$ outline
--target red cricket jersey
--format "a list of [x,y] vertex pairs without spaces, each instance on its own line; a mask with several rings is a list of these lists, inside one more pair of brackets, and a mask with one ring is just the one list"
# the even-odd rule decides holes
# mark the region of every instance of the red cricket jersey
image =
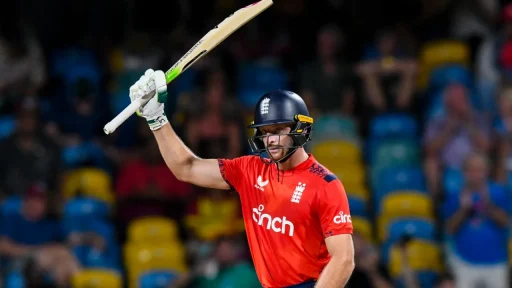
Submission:
[[330,236],[341,234],[352,234],[353,228],[351,221],[348,200],[341,181],[333,174],[315,160],[310,154],[307,160],[291,170],[278,172],[277,166],[263,163],[258,156],[246,156],[228,160],[219,158],[219,165],[222,176],[231,187],[240,194],[241,204],[250,250],[258,277],[263,287],[284,287],[294,285],[311,280],[317,280],[321,272],[330,259],[324,239]]

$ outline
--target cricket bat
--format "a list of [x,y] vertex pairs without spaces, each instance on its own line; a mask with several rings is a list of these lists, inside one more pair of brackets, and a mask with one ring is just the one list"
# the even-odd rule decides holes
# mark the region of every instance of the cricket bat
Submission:
[[[236,11],[225,19],[206,34],[165,73],[166,79],[166,83],[169,84],[198,60],[204,56],[233,33],[246,23],[261,13],[273,4],[272,0],[261,0]],[[128,106],[113,119],[102,128],[106,134],[111,134],[123,123],[141,107],[151,99],[151,97],[144,97],[133,102]]]

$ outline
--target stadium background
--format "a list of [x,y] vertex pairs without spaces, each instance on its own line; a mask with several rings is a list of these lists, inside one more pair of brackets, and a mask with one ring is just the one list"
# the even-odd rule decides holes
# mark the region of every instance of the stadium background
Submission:
[[[201,157],[234,157],[249,153],[246,137],[252,132],[246,129],[256,99],[265,92],[277,88],[291,89],[306,98],[315,120],[313,139],[307,146],[317,159],[342,179],[350,201],[355,237],[357,266],[350,287],[416,287],[453,287],[453,275],[465,275],[460,265],[450,263],[452,256],[483,239],[489,244],[471,248],[483,255],[495,255],[466,264],[480,271],[508,265],[508,233],[489,220],[489,212],[476,204],[464,237],[450,237],[447,213],[468,185],[484,180],[501,199],[494,204],[509,213],[510,168],[508,146],[512,58],[511,37],[512,8],[504,1],[395,0],[276,0],[274,6],[239,30],[169,86],[171,96],[166,106],[171,122],[185,142]],[[0,31],[0,152],[1,234],[1,274],[3,287],[52,287],[59,279],[73,287],[235,287],[258,287],[246,246],[236,192],[209,191],[178,182],[166,168],[150,131],[142,119],[133,117],[114,134],[105,137],[101,127],[129,103],[128,89],[147,68],[167,70],[177,59],[218,22],[250,1],[241,0],[195,1],[35,1],[25,0],[2,3]],[[483,140],[462,131],[435,148],[431,141],[450,123],[445,117],[472,106],[473,117],[460,118],[461,129],[486,135]],[[481,155],[489,158],[489,175],[483,170]],[[26,248],[21,252],[12,248],[13,242]]]

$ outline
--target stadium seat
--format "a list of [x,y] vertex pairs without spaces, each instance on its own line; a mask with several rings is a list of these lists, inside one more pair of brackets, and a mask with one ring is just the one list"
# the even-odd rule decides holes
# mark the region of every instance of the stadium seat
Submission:
[[[362,165],[362,164],[343,165],[343,161],[336,166],[333,164],[327,167],[328,163],[324,166],[326,167],[341,180],[343,184],[348,186],[365,185],[366,183],[366,171]],[[321,164],[326,163],[324,162],[320,162]]]
[[184,246],[162,242],[161,243],[147,244],[144,245],[130,244],[125,245],[124,253],[125,262],[127,269],[128,278],[130,283],[129,287],[137,287],[137,284],[140,277],[146,273],[152,271],[167,271],[174,274],[178,274],[186,272],[188,268],[186,264],[186,258]]
[[94,198],[82,197],[78,197],[70,200],[65,204],[64,209],[64,217],[83,217],[104,218],[108,216],[109,212],[109,208],[107,204]]
[[358,128],[356,122],[352,119],[343,115],[339,114],[323,114],[315,119],[314,128],[314,134],[313,141],[318,142],[326,140],[341,139],[352,142],[353,141],[358,141]]
[[398,166],[405,165],[420,165],[420,149],[419,144],[415,138],[395,138],[394,139],[384,140],[374,144],[375,146],[369,149],[375,148],[375,152],[370,153],[375,157],[371,161],[375,168]]
[[3,281],[3,284],[1,280],[0,281],[0,287],[9,288],[23,288],[27,287],[25,282],[25,278],[22,272],[14,271],[11,272],[7,272]]
[[[361,163],[362,159],[362,153],[361,149],[354,144],[350,142],[341,140],[330,140],[328,141],[323,141],[314,145],[312,149],[313,154],[318,161],[324,165],[329,169],[334,169],[325,164],[326,162],[344,166],[352,164],[357,164]],[[332,166],[333,164],[329,165]]]
[[418,129],[418,125],[415,118],[412,115],[400,113],[394,113],[392,114],[388,114],[377,116],[371,120],[370,127],[370,138],[376,139],[386,137],[417,137],[419,133]]
[[370,198],[370,193],[366,186],[360,183],[357,183],[348,181],[348,182],[343,183],[343,185],[348,196],[358,197],[358,198],[362,199],[366,202],[368,202]]
[[5,115],[5,116],[0,117],[0,140],[4,139],[8,137],[14,132],[15,128],[15,118],[9,115]]
[[437,40],[426,44],[421,48],[420,55],[420,68],[417,85],[421,89],[425,89],[429,83],[431,71],[437,67],[448,64],[460,64],[468,67],[470,63],[470,51],[468,46],[463,42],[451,40]]
[[398,191],[384,196],[383,198],[378,215],[394,218],[415,217],[427,219],[433,219],[433,201],[428,194],[405,191]]
[[12,196],[8,197],[2,201],[0,207],[2,215],[6,215],[20,213],[22,204],[21,199],[19,196]]
[[434,210],[432,201],[428,195],[420,193],[401,192],[397,192],[386,195],[383,199],[378,211],[377,226],[379,240],[382,241],[385,239],[389,223],[397,219],[418,218],[428,220],[434,220]]
[[[406,255],[408,263],[413,271],[432,272],[441,272],[443,268],[440,248],[433,242],[414,239],[407,244],[406,251]],[[392,278],[399,278],[402,272],[402,257],[400,249],[396,244],[391,249],[389,261],[389,268]]]
[[431,73],[429,82],[428,87],[429,91],[433,91],[436,92],[441,91],[451,83],[458,83],[463,85],[467,87],[467,88],[471,88],[472,78],[471,71],[466,67],[462,65],[452,64],[444,65],[434,69]]
[[64,180],[63,191],[65,198],[69,199],[75,197],[80,193],[80,196],[86,196],[100,200],[112,205],[114,201],[114,196],[112,190],[112,180],[109,174],[103,170],[96,168],[78,168],[67,173]]
[[[247,63],[241,64],[238,68],[238,72],[237,91],[245,91],[254,89],[272,91],[270,90],[283,89],[288,89],[288,77],[285,70],[275,65],[267,65],[253,62],[251,63]],[[263,95],[262,93],[259,97]]]
[[363,238],[370,243],[376,242],[374,241],[373,232],[373,228],[371,223],[368,219],[361,217],[356,216],[352,216],[351,218],[353,226],[354,231],[362,235]]
[[351,216],[354,217],[356,216],[366,218],[368,217],[367,206],[365,199],[349,194],[348,193],[348,198]]
[[221,201],[212,200],[210,197],[202,197],[197,200],[196,205],[197,213],[186,215],[186,226],[194,232],[196,236],[203,240],[214,240],[220,236],[225,235],[230,235],[245,231],[244,230],[243,219],[239,213],[239,201],[236,199],[228,199]]
[[128,241],[131,243],[142,243],[146,244],[153,243],[158,243],[171,241],[175,241],[178,237],[178,225],[174,220],[167,218],[156,216],[147,216],[149,217],[139,218],[134,220],[129,224],[128,229]]
[[448,168],[443,171],[443,181],[442,179],[443,186],[443,190],[447,193],[459,193],[462,188],[464,180],[463,176],[462,171],[461,171],[457,169]]
[[169,284],[172,281],[177,278],[177,274],[170,271],[152,271],[145,273],[140,277],[139,282],[139,288],[165,288],[170,287]]
[[418,218],[404,218],[402,219],[397,219],[389,222],[388,226],[387,233],[383,240],[392,242],[399,241],[404,235],[408,235],[414,238],[431,241],[435,240],[435,236],[436,230],[434,221]]
[[122,282],[122,277],[116,272],[107,269],[103,270],[97,269],[88,269],[80,272],[73,277],[72,282],[72,288],[101,288],[105,287],[114,288],[119,288],[123,287]]
[[378,204],[383,196],[392,191],[407,190],[426,191],[426,183],[422,168],[419,166],[400,166],[398,167],[391,167],[378,170],[378,174],[372,184],[376,194],[375,197]]

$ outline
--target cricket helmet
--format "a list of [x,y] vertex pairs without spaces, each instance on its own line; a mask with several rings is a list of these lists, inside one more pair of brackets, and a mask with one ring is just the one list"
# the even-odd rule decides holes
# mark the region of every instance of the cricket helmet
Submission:
[[[262,153],[266,152],[270,157],[270,163],[274,163],[283,162],[290,158],[297,149],[304,146],[307,142],[311,140],[311,135],[313,120],[310,116],[306,105],[304,101],[300,96],[293,92],[285,90],[274,90],[262,96],[257,103],[254,112],[254,120],[249,127],[255,129],[253,136],[249,138],[249,142],[252,152],[262,157]],[[288,150],[284,157],[280,159],[273,159],[266,146],[264,141],[268,141],[267,135],[263,135],[260,129],[262,127],[276,124],[290,124],[291,130],[289,133],[279,134],[279,137],[284,136],[290,136],[293,141],[292,146],[280,147]]]

